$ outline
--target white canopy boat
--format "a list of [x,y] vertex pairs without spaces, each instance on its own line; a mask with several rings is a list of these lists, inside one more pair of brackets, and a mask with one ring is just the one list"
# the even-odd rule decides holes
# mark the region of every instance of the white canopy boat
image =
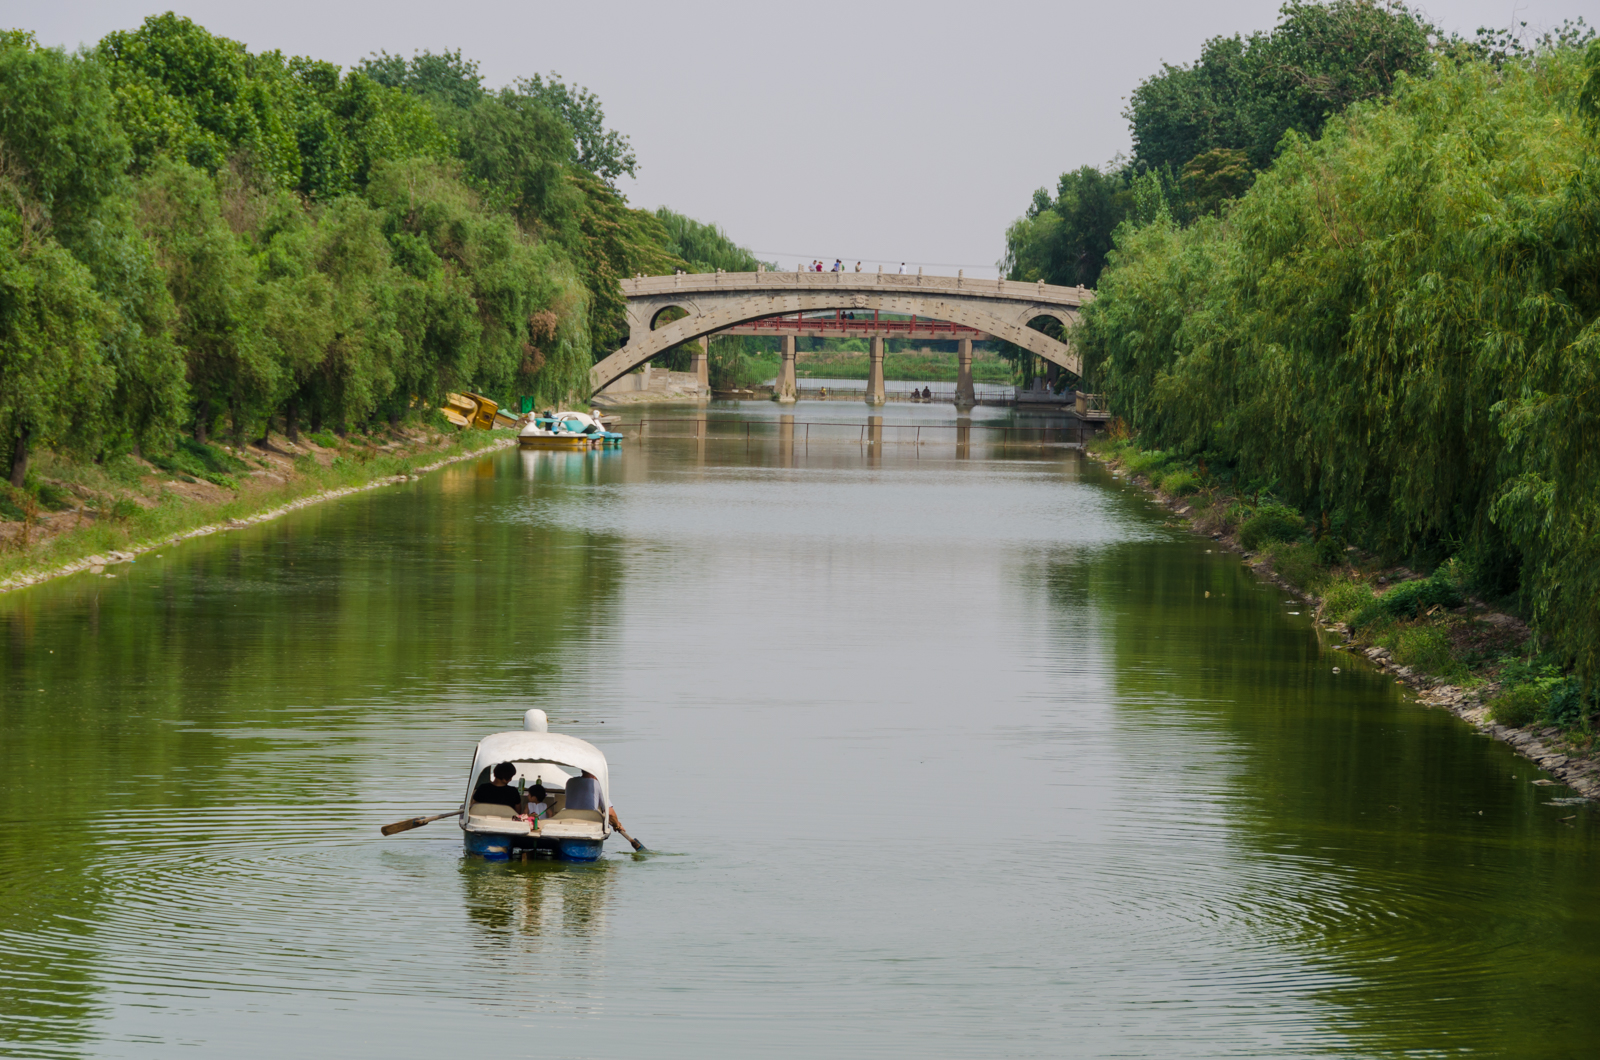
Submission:
[[[474,754],[463,803],[467,812],[460,817],[466,851],[493,860],[507,859],[514,850],[544,850],[567,860],[592,861],[600,856],[605,839],[611,834],[608,768],[604,755],[590,743],[567,735],[549,732],[545,711],[534,709],[526,711],[523,730],[497,733],[481,739]],[[541,784],[547,792],[550,815],[535,822],[517,819],[516,810],[504,805],[471,801],[477,786],[490,782],[495,765],[508,762],[518,770],[509,783],[513,789]]]

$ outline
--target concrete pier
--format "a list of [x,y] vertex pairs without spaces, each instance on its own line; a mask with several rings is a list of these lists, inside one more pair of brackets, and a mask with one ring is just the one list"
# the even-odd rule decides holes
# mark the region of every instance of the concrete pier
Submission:
[[958,354],[958,377],[954,402],[959,406],[965,405],[970,406],[976,404],[975,391],[972,375],[972,362],[973,356],[971,340],[963,338],[959,341]]
[[[867,384],[865,401],[870,406],[880,406],[886,403],[884,379],[884,340],[880,337],[874,337],[870,340],[869,359],[869,374]],[[966,346],[970,351],[970,341]]]
[[794,403],[797,399],[796,370],[796,338],[792,335],[786,335],[782,337],[781,358],[781,365],[774,388],[773,399],[780,403]]

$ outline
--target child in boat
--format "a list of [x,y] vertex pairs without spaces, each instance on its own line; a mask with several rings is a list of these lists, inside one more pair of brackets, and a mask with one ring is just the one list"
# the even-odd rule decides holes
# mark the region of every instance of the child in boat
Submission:
[[547,801],[547,793],[541,784],[536,783],[528,792],[526,811],[522,816],[529,820],[538,820],[548,816],[549,809]]

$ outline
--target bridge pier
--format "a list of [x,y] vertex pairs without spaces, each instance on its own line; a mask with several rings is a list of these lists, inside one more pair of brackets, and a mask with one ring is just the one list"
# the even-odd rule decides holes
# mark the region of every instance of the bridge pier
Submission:
[[781,364],[774,389],[773,400],[782,403],[794,403],[797,399],[796,368],[796,339],[794,335],[786,335],[782,337]]
[[870,338],[869,364],[869,374],[867,382],[865,402],[870,406],[880,406],[886,404],[886,395],[884,381],[884,340],[880,337]]
[[699,341],[699,350],[691,356],[690,371],[695,375],[704,394],[709,396],[709,372],[708,365],[709,343],[709,336],[700,336]]
[[966,338],[959,340],[958,361],[958,377],[955,395],[956,406],[971,406],[976,404],[975,391],[972,375],[972,341]]

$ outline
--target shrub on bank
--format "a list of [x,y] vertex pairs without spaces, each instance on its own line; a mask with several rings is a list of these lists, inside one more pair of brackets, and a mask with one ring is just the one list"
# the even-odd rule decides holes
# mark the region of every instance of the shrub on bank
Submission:
[[1586,693],[1577,679],[1569,678],[1552,686],[1544,703],[1541,720],[1567,731],[1589,728],[1591,718],[1597,711],[1596,691],[1592,690]]
[[1369,624],[1380,617],[1401,620],[1413,619],[1435,607],[1450,609],[1461,606],[1465,601],[1462,592],[1441,568],[1429,578],[1401,583],[1382,595],[1377,597],[1357,614],[1351,624],[1358,628]]
[[1309,541],[1279,542],[1270,544],[1262,556],[1276,574],[1297,588],[1312,592],[1317,591],[1328,577],[1328,572],[1317,560],[1314,547]]
[[1345,577],[1335,577],[1325,587],[1323,592],[1324,614],[1329,620],[1342,622],[1347,621],[1375,599],[1370,585]]
[[1180,469],[1163,474],[1161,488],[1174,497],[1180,497],[1192,495],[1200,489],[1200,481],[1198,476],[1194,473],[1185,469]]
[[1125,461],[1125,467],[1130,475],[1144,476],[1151,481],[1152,485],[1159,486],[1162,472],[1172,460],[1171,455],[1160,450],[1140,451],[1134,450],[1134,454]]
[[1397,634],[1395,656],[1402,664],[1423,670],[1439,676],[1455,678],[1466,675],[1464,669],[1454,656],[1447,629],[1440,625],[1429,624],[1414,626],[1402,629]]
[[1489,718],[1499,724],[1514,727],[1525,727],[1538,720],[1548,696],[1534,684],[1524,684],[1509,687],[1489,703]]
[[1280,504],[1266,504],[1258,508],[1254,514],[1244,521],[1239,534],[1240,544],[1248,550],[1255,551],[1270,542],[1285,542],[1294,541],[1304,533],[1305,523],[1299,512]]

